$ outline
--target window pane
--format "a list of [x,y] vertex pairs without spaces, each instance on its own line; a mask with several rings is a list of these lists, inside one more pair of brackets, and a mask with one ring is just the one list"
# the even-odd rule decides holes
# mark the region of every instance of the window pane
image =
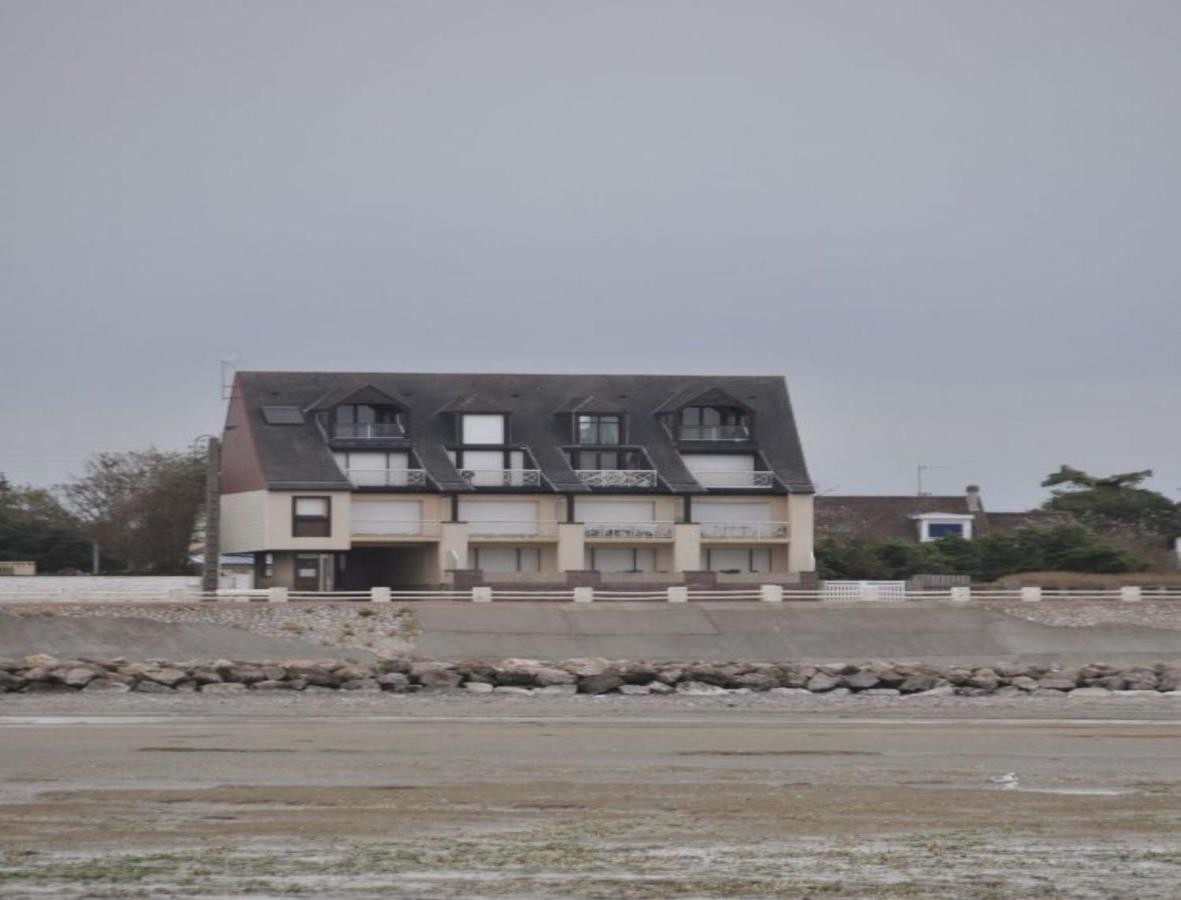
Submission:
[[596,435],[596,422],[592,416],[584,415],[580,415],[577,420],[578,434],[578,442],[584,444],[592,444],[597,442]]
[[600,423],[599,434],[599,443],[606,444],[617,444],[620,440],[620,422],[618,417],[603,417]]
[[503,444],[505,440],[505,416],[497,414],[493,415],[482,414],[478,415],[464,415],[462,421],[462,441],[466,444]]
[[340,424],[354,424],[354,408],[350,405],[342,405],[336,408],[336,421]]
[[376,421],[375,411],[372,406],[364,405],[356,405],[355,419],[358,424],[370,424]]
[[329,502],[328,498],[297,498],[295,501],[295,514],[302,517],[306,516],[311,517],[327,517],[329,514]]

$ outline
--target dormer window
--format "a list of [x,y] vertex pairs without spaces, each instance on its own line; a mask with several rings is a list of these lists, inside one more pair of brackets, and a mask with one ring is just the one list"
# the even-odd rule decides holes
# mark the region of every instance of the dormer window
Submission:
[[461,418],[460,437],[461,443],[465,445],[502,445],[506,443],[507,429],[506,416],[502,414],[464,414]]
[[684,441],[741,441],[750,438],[746,412],[738,407],[711,405],[685,406],[680,412],[678,426],[678,439]]
[[576,433],[577,443],[585,445],[615,445],[622,442],[622,416],[614,414],[579,414],[576,418]]
[[354,439],[396,438],[404,436],[404,430],[399,418],[399,410],[392,405],[353,403],[345,403],[335,407],[333,411],[333,436],[337,438]]

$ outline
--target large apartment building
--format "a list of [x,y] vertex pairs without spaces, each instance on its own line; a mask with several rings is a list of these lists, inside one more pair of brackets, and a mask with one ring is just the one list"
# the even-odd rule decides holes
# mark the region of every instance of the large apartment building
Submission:
[[221,524],[223,552],[255,554],[257,584],[313,591],[487,585],[523,587],[789,584],[811,579],[814,498],[784,380],[780,377],[242,372],[234,380],[222,449]]

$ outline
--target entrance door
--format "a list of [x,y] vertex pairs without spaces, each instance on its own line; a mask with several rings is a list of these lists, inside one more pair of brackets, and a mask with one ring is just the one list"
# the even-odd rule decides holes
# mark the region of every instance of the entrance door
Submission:
[[298,592],[309,591],[313,592],[321,590],[321,559],[319,555],[296,555],[295,562],[294,590]]

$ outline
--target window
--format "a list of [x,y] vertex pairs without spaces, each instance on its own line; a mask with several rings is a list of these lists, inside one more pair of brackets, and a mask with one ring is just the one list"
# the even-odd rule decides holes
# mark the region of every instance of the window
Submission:
[[572,468],[586,470],[628,470],[645,468],[643,456],[636,450],[601,450],[596,451],[582,450],[569,452]]
[[681,410],[679,421],[679,437],[683,440],[746,440],[749,436],[745,412],[737,407],[714,406],[690,406]]
[[502,414],[470,414],[462,416],[461,433],[461,442],[466,445],[500,445],[506,443],[506,416]]
[[258,584],[274,577],[274,555],[271,553],[256,553],[254,558],[255,568],[255,579]]
[[399,420],[399,412],[396,407],[388,405],[358,404],[354,403],[338,405],[334,411],[333,435],[339,438],[363,438],[400,437],[404,433]]
[[765,573],[771,571],[771,561],[770,550],[766,548],[711,548],[704,551],[704,568],[710,571],[732,573]]
[[404,451],[384,452],[362,451],[336,451],[334,457],[341,472],[357,487],[373,487],[406,486],[417,482],[409,476],[409,454]]
[[293,502],[293,514],[292,533],[294,537],[329,537],[331,533],[331,499],[327,497],[294,497]]
[[927,524],[927,530],[929,538],[933,540],[945,537],[963,537],[964,533],[964,526],[960,523],[940,523],[932,522]]
[[473,567],[487,573],[524,572],[538,572],[540,568],[540,550],[535,547],[475,547],[472,553]]
[[577,415],[577,440],[578,444],[601,445],[613,445],[621,442],[622,428],[621,415],[603,415]]
[[655,572],[655,550],[651,548],[602,547],[604,548],[587,548],[586,553],[587,568],[607,573],[616,572]]

